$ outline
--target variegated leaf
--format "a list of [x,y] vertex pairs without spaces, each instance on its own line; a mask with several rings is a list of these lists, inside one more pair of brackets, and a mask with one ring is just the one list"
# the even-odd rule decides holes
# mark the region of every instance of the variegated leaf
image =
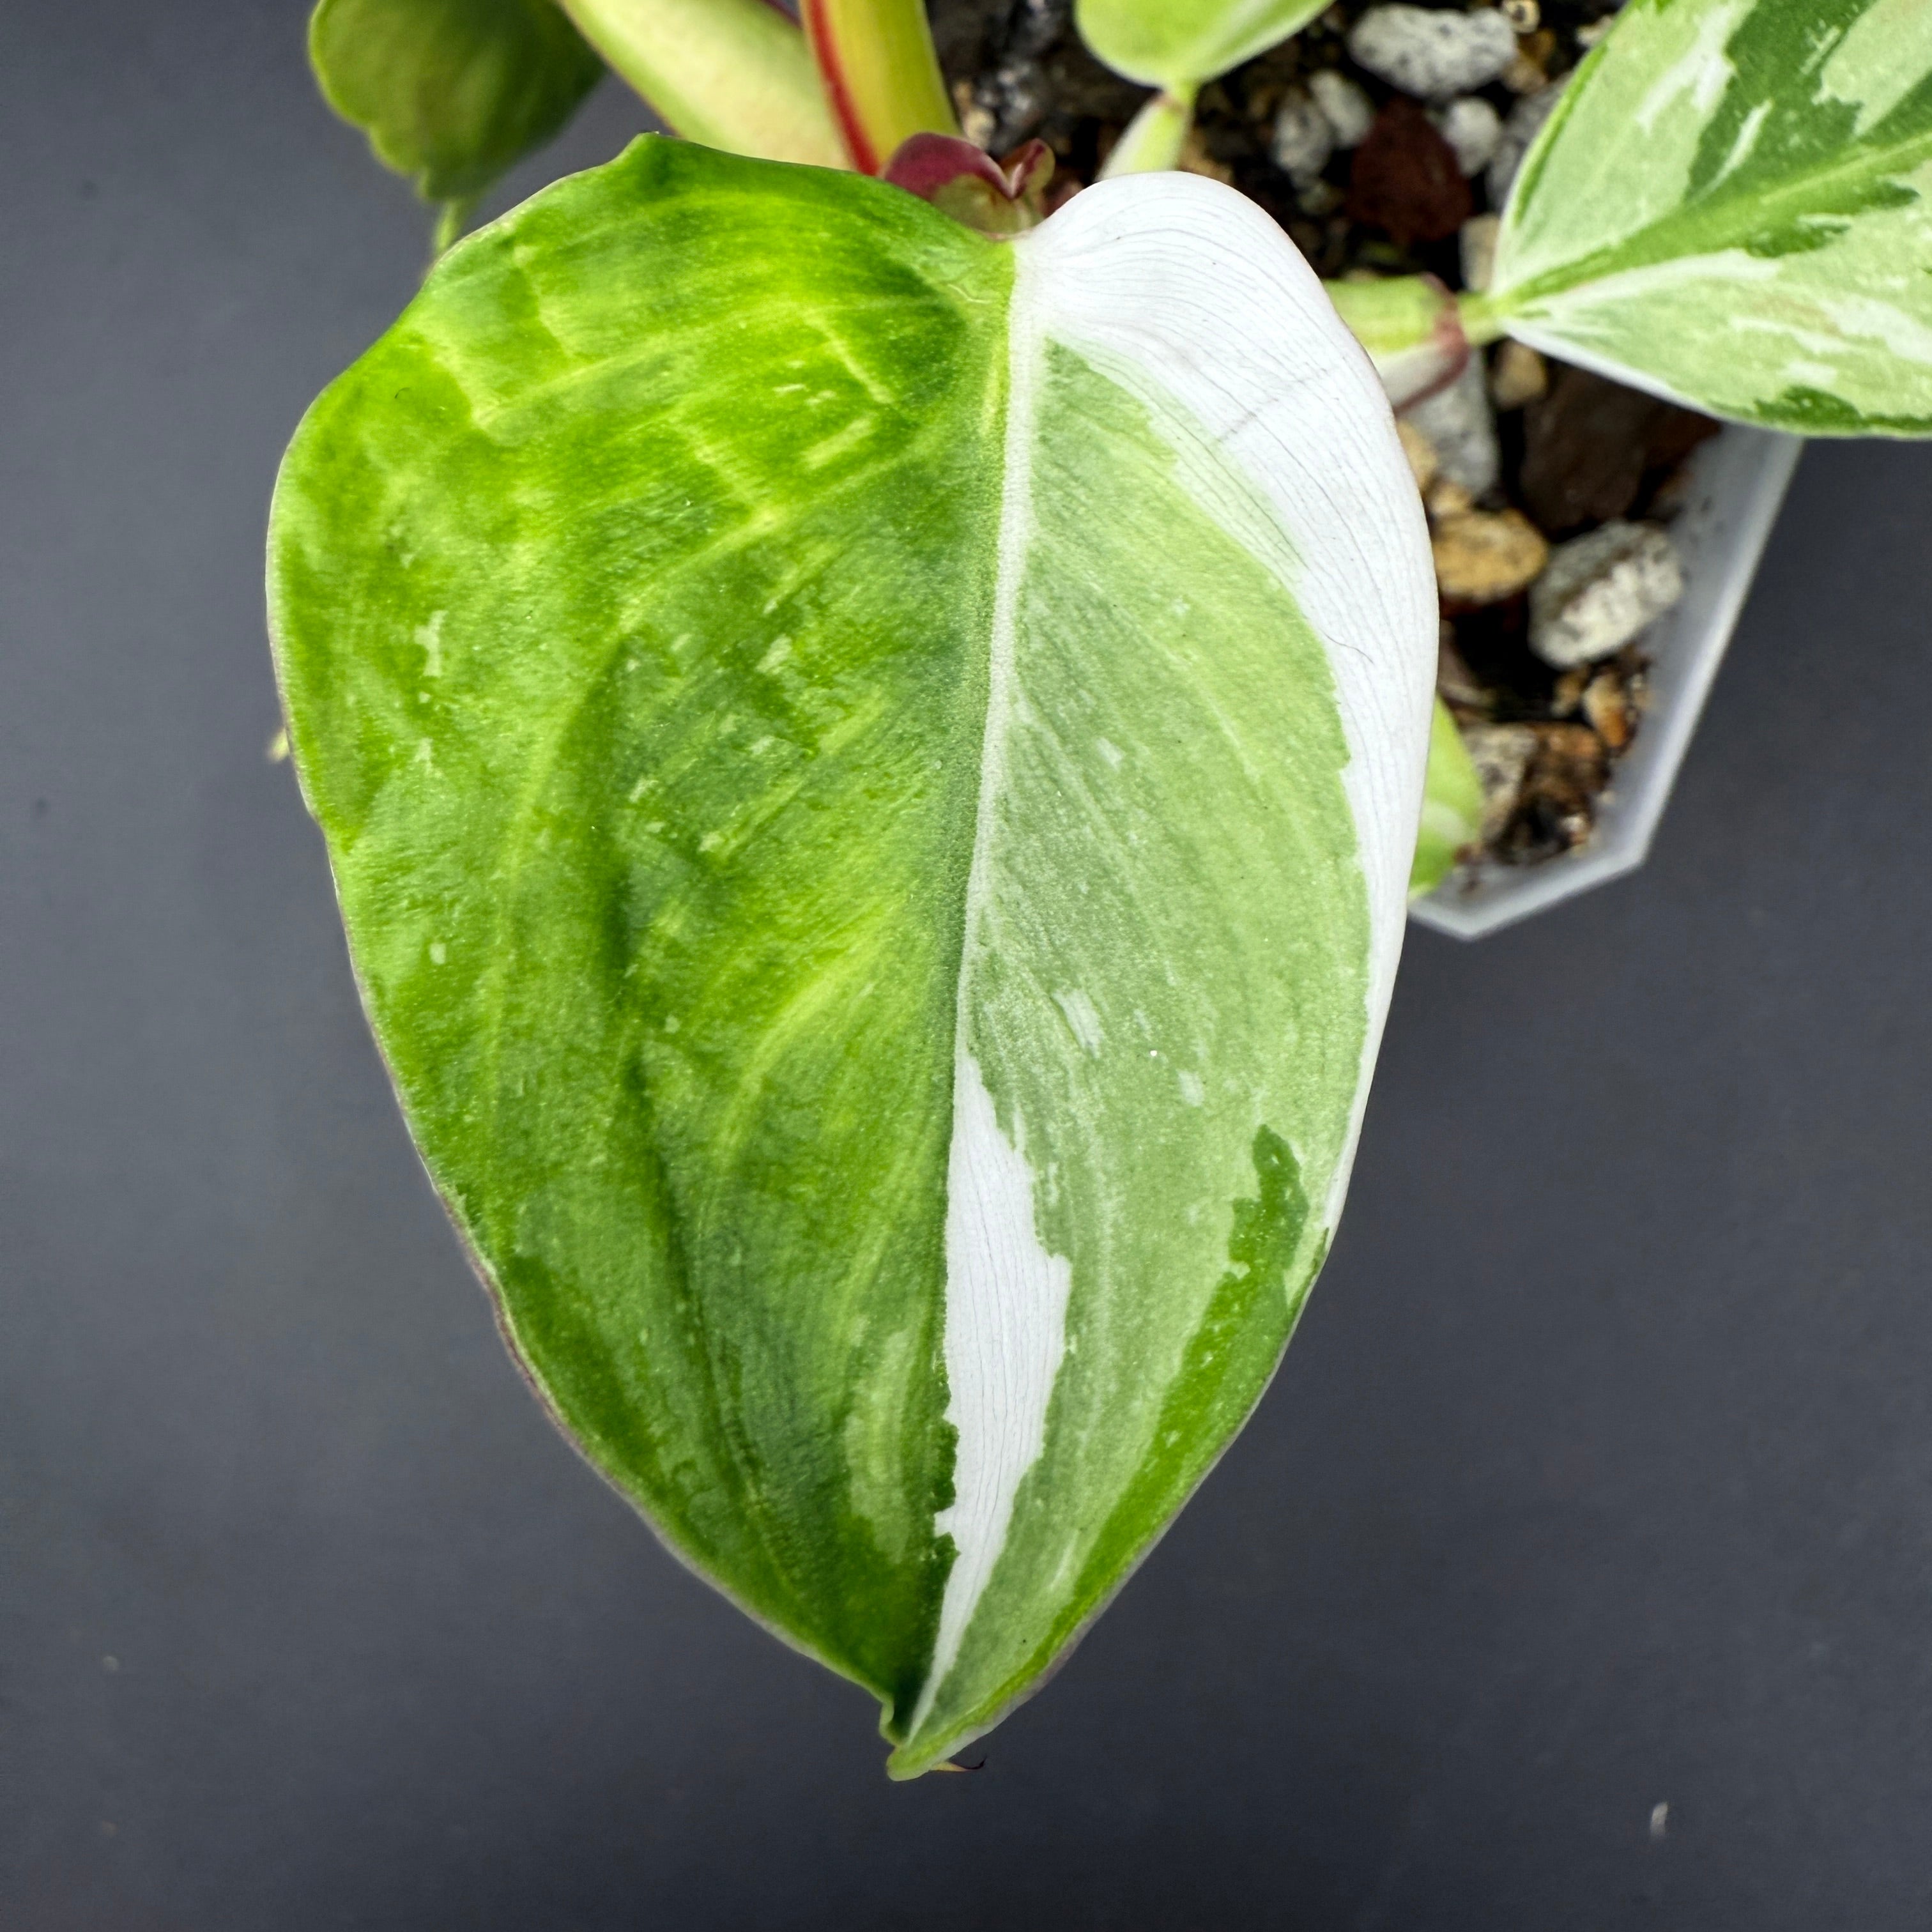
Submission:
[[559,184],[453,251],[395,328],[314,406],[286,459],[272,521],[272,621],[298,769],[328,842],[363,992],[422,1155],[498,1300],[510,1341],[561,1423],[680,1553],[769,1626],[878,1695],[901,1775],[938,1762],[1036,1684],[1138,1561],[1240,1424],[1270,1376],[1336,1224],[1401,936],[1436,655],[1432,576],[1416,495],[1372,374],[1280,230],[1232,190],[1184,175],[1102,185],[1018,241],[995,244],[886,184],[646,140],[610,166]]
[[1710,412],[1810,434],[1932,433],[1932,7],[1924,0],[1630,0],[1610,34],[1580,69],[1521,170],[1503,221],[1490,296],[1474,310],[1532,345]]

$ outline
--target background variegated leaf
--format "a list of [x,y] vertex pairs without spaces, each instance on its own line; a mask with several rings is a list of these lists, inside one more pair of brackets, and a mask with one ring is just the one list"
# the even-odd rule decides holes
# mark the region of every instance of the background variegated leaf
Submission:
[[1079,34],[1096,56],[1117,72],[1148,85],[1181,92],[1217,76],[1287,39],[1324,10],[1328,0],[1192,0],[1192,4],[1176,4],[1174,0],[1078,0],[1075,16]]
[[1540,348],[1716,412],[1810,434],[1932,433],[1932,8],[1922,0],[1630,0],[1610,34],[1579,71],[1520,173],[1503,223],[1490,304],[1509,332]]
[[941,1758],[1032,1686],[1125,1576],[1238,1426],[1270,1376],[1334,1228],[1400,943],[1436,660],[1433,582],[1416,495],[1372,374],[1280,231],[1231,190],[1181,175],[1102,185],[1016,243],[995,244],[885,184],[645,140],[610,166],[559,184],[453,251],[400,322],[310,412],[284,464],[272,531],[272,620],[298,770],[328,844],[364,994],[424,1160],[497,1296],[511,1340],[560,1420],[678,1550],[772,1628],[877,1694],[902,1774]]

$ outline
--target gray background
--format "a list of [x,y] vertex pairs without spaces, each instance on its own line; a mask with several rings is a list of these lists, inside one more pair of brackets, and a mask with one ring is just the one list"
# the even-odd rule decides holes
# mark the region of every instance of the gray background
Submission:
[[[296,3],[5,0],[0,28],[0,1921],[14,1932],[73,1928],[1616,1928],[1882,1932],[1932,1923],[1932,1412],[1928,1412],[1927,620],[1932,452],[1876,446],[1811,451],[1646,872],[1479,947],[1412,936],[1343,1238],[1284,1372],[1247,1435],[1059,1680],[988,1742],[984,1774],[890,1786],[868,1702],[761,1636],[679,1569],[552,1435],[518,1382],[410,1151],[357,1012],[316,836],[263,748],[277,721],[260,611],[260,530],[276,458],[302,407],[406,298],[424,243],[422,216],[310,95]],[[520,188],[613,151],[638,118],[614,86]]]

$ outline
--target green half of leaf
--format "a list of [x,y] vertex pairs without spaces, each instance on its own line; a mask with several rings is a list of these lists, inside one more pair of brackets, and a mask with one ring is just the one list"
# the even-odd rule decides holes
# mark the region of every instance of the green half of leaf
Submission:
[[1291,245],[1252,203],[1187,175],[1102,185],[1016,242],[995,244],[886,184],[645,140],[611,166],[560,184],[454,250],[395,328],[314,406],[284,463],[271,536],[272,622],[299,772],[328,844],[363,993],[419,1147],[500,1304],[511,1341],[566,1429],[683,1556],[769,1626],[877,1694],[901,1775],[938,1762],[1037,1683],[1149,1546],[1259,1396],[1335,1225],[1400,939],[1436,652],[1432,576],[1417,498],[1374,377]]
[[1502,224],[1491,296],[1476,306],[1485,332],[1501,328],[1550,352],[1719,414],[1810,434],[1932,434],[1932,9],[1922,0],[1634,0],[1578,74],[1522,167]]
[[365,132],[379,160],[411,180],[425,200],[466,205],[524,154],[556,135],[602,73],[602,62],[552,0],[320,0],[309,26],[310,60],[325,98],[339,115]]

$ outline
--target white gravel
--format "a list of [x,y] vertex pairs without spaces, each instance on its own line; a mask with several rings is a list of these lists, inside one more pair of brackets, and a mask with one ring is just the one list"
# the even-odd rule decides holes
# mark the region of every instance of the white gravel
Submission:
[[1366,92],[1355,82],[1334,69],[1318,70],[1309,77],[1308,88],[1333,130],[1335,146],[1346,149],[1358,145],[1366,136],[1375,118],[1376,110]]
[[1472,353],[1460,376],[1445,388],[1406,410],[1406,418],[1426,436],[1437,453],[1438,476],[1462,488],[1472,498],[1480,499],[1496,487],[1500,478],[1501,460],[1492,405],[1489,397],[1483,358]]
[[1283,97],[1275,117],[1271,143],[1271,156],[1299,188],[1306,188],[1321,177],[1336,146],[1334,130],[1324,110],[1310,92],[1292,88]]
[[1472,177],[1486,167],[1495,154],[1504,131],[1502,118],[1492,104],[1479,97],[1465,97],[1452,100],[1433,119],[1455,156],[1462,175]]
[[1373,6],[1360,18],[1348,38],[1348,52],[1360,66],[1400,90],[1426,100],[1444,101],[1496,81],[1517,56],[1517,37],[1508,20],[1492,7],[1466,12],[1433,10],[1402,3]]
[[1614,520],[1557,548],[1530,593],[1530,645],[1543,661],[1559,669],[1596,661],[1620,650],[1675,604],[1684,592],[1682,562],[1666,532],[1658,525]]

